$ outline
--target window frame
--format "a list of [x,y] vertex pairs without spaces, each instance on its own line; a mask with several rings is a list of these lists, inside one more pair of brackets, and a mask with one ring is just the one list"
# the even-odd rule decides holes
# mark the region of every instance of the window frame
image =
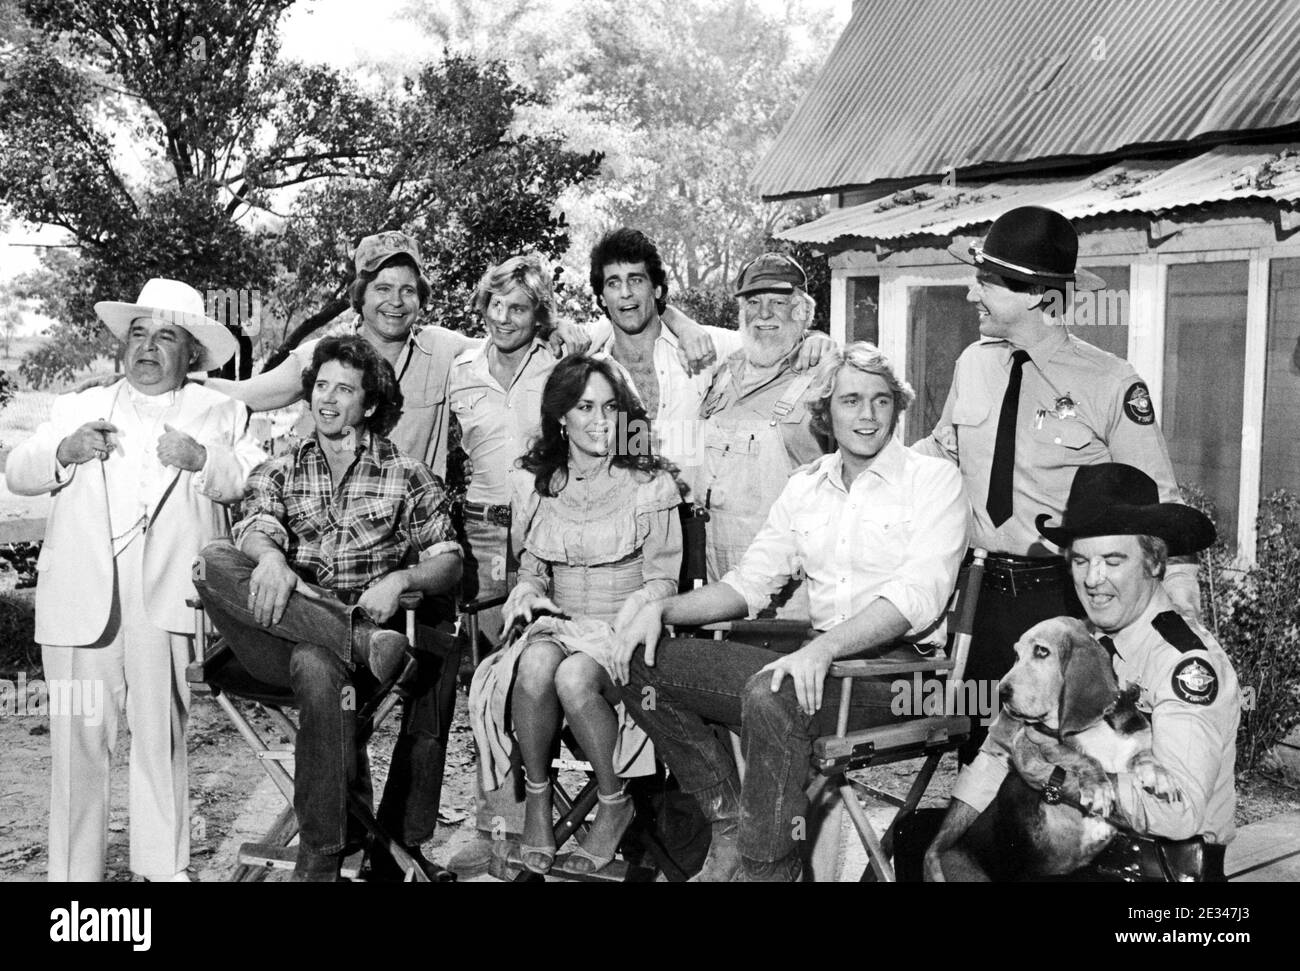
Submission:
[[[1248,265],[1247,300],[1242,411],[1242,447],[1238,483],[1237,562],[1244,564],[1254,562],[1263,466],[1263,426],[1267,372],[1269,295],[1271,260],[1300,257],[1300,231],[1285,239],[1266,242],[1259,237],[1278,232],[1277,225],[1228,217],[1218,224],[1181,228],[1156,242],[1147,237],[1147,249],[1134,251],[1134,239],[1110,244],[1103,232],[1081,238],[1080,266],[1128,266],[1130,283],[1128,359],[1148,384],[1153,400],[1163,408],[1168,267],[1179,264],[1245,261]],[[872,263],[841,255],[845,262],[831,270],[831,336],[843,343],[847,333],[849,278],[878,276],[880,346],[903,375],[908,370],[907,292],[911,287],[968,285],[974,270],[962,263]],[[1190,248],[1209,235],[1241,239],[1241,245],[1199,250]],[[909,414],[903,414],[896,434],[905,441]],[[870,259],[870,250],[857,250],[865,256]]]

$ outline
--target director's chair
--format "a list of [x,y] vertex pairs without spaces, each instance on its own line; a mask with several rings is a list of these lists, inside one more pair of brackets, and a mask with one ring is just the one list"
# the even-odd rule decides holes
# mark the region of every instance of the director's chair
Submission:
[[[552,766],[553,796],[558,815],[553,831],[558,853],[547,876],[564,880],[600,883],[685,882],[701,863],[706,847],[702,844],[695,860],[686,859],[692,841],[708,829],[704,824],[694,826],[690,814],[680,810],[674,818],[673,789],[666,786],[663,766],[658,764],[654,775],[626,780],[636,814],[619,848],[619,857],[594,874],[569,868],[563,848],[569,840],[581,837],[588,830],[587,820],[598,802],[598,790],[594,772],[567,728],[563,731]],[[512,882],[543,882],[546,877],[530,872],[523,865],[517,840],[503,840],[489,865],[489,873],[497,879]],[[584,773],[588,779],[576,793],[565,787],[560,772]],[[671,829],[686,834],[677,841],[668,836]]]
[[[561,732],[552,766],[551,778],[558,817],[553,830],[558,853],[548,876],[586,882],[647,882],[661,879],[671,882],[685,881],[701,867],[707,848],[708,825],[692,800],[670,785],[662,764],[657,764],[655,775],[627,780],[636,813],[619,849],[620,858],[594,874],[567,869],[565,854],[559,852],[568,840],[585,835],[588,817],[597,804],[598,791],[594,773],[567,728]],[[684,592],[704,582],[704,524],[708,519],[707,511],[684,501],[679,509],[683,533],[684,552],[679,587]],[[500,853],[495,854],[488,871],[494,878],[515,882],[540,882],[546,878],[524,869],[517,841],[502,841]],[[558,776],[561,771],[586,773],[587,781],[575,794],[566,789]]]
[[[814,804],[825,789],[833,790],[847,811],[868,855],[869,865],[861,879],[894,882],[893,845],[899,826],[916,810],[944,753],[954,751],[969,738],[972,714],[958,711],[961,684],[969,656],[973,626],[987,552],[976,548],[969,565],[963,567],[948,611],[949,647],[945,658],[914,662],[863,660],[834,661],[828,675],[842,679],[836,734],[815,739],[811,766],[816,775],[807,793]],[[852,679],[864,677],[897,676],[916,672],[943,678],[943,712],[852,732],[847,730]],[[903,798],[847,777],[849,771],[917,758],[926,759]],[[879,837],[857,799],[856,789],[898,808],[884,834]]]
[[[192,692],[210,694],[230,720],[287,803],[260,841],[241,845],[238,856],[239,864],[231,879],[235,882],[254,882],[263,879],[269,869],[294,869],[298,851],[290,845],[299,830],[294,810],[294,776],[285,763],[292,763],[298,728],[290,712],[296,707],[292,690],[258,680],[247,671],[223,638],[212,637],[201,601],[197,597],[186,601],[196,612],[195,660],[186,669]],[[357,709],[357,744],[360,751],[406,695],[405,686],[414,678],[418,661],[411,655],[397,676],[373,689]],[[381,845],[398,865],[407,882],[431,882],[430,878],[399,842],[379,824],[369,804],[354,792],[348,792],[348,813],[364,828],[372,844]],[[424,595],[411,592],[401,597],[408,642],[414,647],[417,643],[416,612]],[[270,741],[259,732],[240,704],[248,704],[264,712],[287,743]],[[359,878],[366,854],[365,847],[345,857],[340,873],[349,880]],[[446,871],[435,876],[437,882],[454,882],[455,876]]]
[[[970,717],[955,711],[958,692],[946,685],[960,685],[969,655],[974,618],[987,553],[975,550],[970,564],[962,568],[947,611],[949,642],[945,657],[911,662],[891,660],[851,659],[833,662],[827,676],[841,679],[836,734],[815,739],[810,763],[813,778],[806,794],[820,823],[805,873],[838,868],[837,844],[839,836],[837,808],[847,812],[870,860],[862,880],[894,881],[891,861],[897,828],[917,809],[944,754],[955,750],[970,737]],[[944,680],[944,712],[851,732],[848,728],[853,678],[896,677],[915,673]],[[704,629],[716,639],[728,638],[781,653],[793,652],[814,635],[805,622],[796,620],[759,619],[713,624]],[[852,770],[924,757],[924,761],[904,798],[875,787],[847,777]],[[884,835],[878,836],[857,798],[858,789],[871,798],[895,806],[897,810]],[[730,731],[731,748],[742,779],[745,771],[739,736]]]

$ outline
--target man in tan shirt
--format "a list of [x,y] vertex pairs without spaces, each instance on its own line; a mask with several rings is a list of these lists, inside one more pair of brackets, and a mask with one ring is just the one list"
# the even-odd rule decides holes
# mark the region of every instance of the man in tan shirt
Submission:
[[[967,298],[978,309],[981,338],[959,357],[943,414],[931,435],[913,446],[918,452],[948,459],[959,464],[971,504],[971,543],[990,552],[980,598],[967,677],[973,681],[1000,679],[1014,661],[1013,645],[1023,632],[1047,617],[1082,614],[1057,551],[1040,536],[1033,523],[1039,514],[1061,515],[1073,477],[1080,467],[1114,461],[1135,465],[1156,480],[1163,501],[1180,501],[1173,469],[1146,385],[1130,364],[1071,335],[1065,327],[1062,298],[1075,290],[1095,290],[1105,285],[1098,276],[1076,267],[1078,241],[1074,228],[1061,214],[1040,207],[1020,207],[996,219],[983,245],[949,251],[977,271]],[[1200,611],[1194,557],[1170,563],[1164,585],[1177,608],[1193,616]],[[973,758],[985,731],[976,718],[972,740],[962,753],[963,762]]]

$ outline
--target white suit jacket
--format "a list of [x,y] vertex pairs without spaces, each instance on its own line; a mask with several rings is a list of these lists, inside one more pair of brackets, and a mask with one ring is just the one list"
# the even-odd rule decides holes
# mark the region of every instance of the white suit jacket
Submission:
[[[114,568],[105,474],[95,461],[72,467],[60,482],[56,454],[60,442],[87,421],[110,418],[110,411],[126,397],[122,383],[61,396],[55,400],[49,420],[10,454],[5,471],[8,487],[19,495],[53,494],[54,500],[38,562],[35,639],[40,644],[75,646],[94,644],[106,630],[112,606]],[[202,385],[186,383],[177,394],[178,410],[169,425],[190,435],[207,448],[207,460],[201,472],[180,471],[174,487],[164,492],[172,477],[146,502],[155,511],[143,538],[143,583],[148,617],[155,626],[175,633],[194,634],[194,612],[184,602],[195,595],[190,569],[199,550],[214,538],[228,534],[228,518],[223,504],[241,499],[248,472],[266,457],[248,431],[246,406]],[[105,461],[106,466],[123,459],[116,450]]]

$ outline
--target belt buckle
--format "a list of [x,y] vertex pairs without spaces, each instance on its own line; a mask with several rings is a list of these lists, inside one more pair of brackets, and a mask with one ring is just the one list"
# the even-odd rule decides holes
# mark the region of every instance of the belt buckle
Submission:
[[509,505],[491,505],[486,507],[487,517],[489,521],[496,525],[503,527],[509,527],[511,524],[511,510]]

